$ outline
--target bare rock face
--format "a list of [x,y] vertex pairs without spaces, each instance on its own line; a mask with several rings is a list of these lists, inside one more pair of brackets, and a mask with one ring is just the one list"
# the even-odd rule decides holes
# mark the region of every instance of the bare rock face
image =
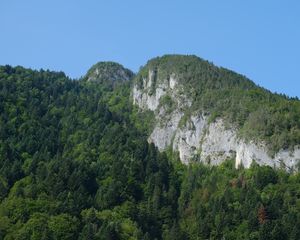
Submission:
[[300,160],[300,149],[297,148],[293,151],[281,150],[273,157],[269,156],[267,148],[263,142],[248,142],[244,139],[238,138],[237,129],[233,126],[225,125],[224,119],[218,118],[210,123],[209,116],[193,110],[188,116],[184,113],[192,104],[188,96],[185,96],[183,88],[174,73],[164,79],[158,79],[154,70],[149,70],[148,76],[143,78],[141,84],[134,83],[132,93],[133,103],[138,106],[141,110],[152,110],[155,114],[155,126],[147,141],[154,143],[160,151],[164,151],[166,148],[170,147],[179,154],[181,161],[186,164],[193,160],[202,161],[209,164],[216,165],[221,163],[228,158],[234,158],[237,166],[242,165],[247,168],[251,165],[252,161],[256,161],[259,165],[268,165],[274,167],[282,167],[288,169],[294,169]]
[[180,158],[184,163],[188,163],[191,158],[191,157],[195,156],[199,153],[200,145],[203,136],[205,136],[205,132],[207,127],[207,120],[205,116],[200,115],[198,116],[192,116],[186,123],[183,127],[177,129],[172,147],[174,151],[178,151],[179,153]]

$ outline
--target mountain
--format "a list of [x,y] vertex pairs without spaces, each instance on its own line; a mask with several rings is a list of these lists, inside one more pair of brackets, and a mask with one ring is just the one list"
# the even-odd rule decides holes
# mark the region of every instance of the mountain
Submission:
[[[199,239],[300,239],[300,207],[299,203],[300,189],[300,174],[295,165],[289,164],[290,155],[283,159],[284,165],[273,168],[258,161],[252,162],[249,168],[236,167],[236,153],[225,150],[240,143],[257,145],[264,144],[264,153],[270,154],[270,161],[275,161],[278,154],[283,151],[296,155],[299,142],[299,100],[277,95],[259,87],[245,77],[214,65],[195,56],[168,55],[150,60],[136,76],[117,63],[104,62],[94,65],[81,80],[72,80],[62,72],[26,69],[22,67],[0,66],[0,239],[9,240],[39,239],[43,240],[68,239],[144,239],[188,240]],[[184,158],[182,149],[191,154]],[[227,146],[223,153],[222,148],[221,141]],[[247,159],[242,156],[242,164]],[[209,160],[204,153],[211,155]],[[198,142],[199,135],[202,141]]]
[[242,165],[249,168],[253,160],[259,164],[285,168],[291,170],[295,168],[300,159],[300,101],[275,94],[255,85],[252,81],[241,75],[226,69],[218,67],[195,56],[168,55],[150,60],[135,77],[132,91],[133,103],[143,110],[154,111],[155,121],[150,131],[149,142],[153,142],[161,151],[170,148],[179,153],[182,162],[200,161],[211,164],[219,164],[228,158],[235,158],[236,166]]
[[85,77],[86,81],[91,82],[96,82],[103,85],[107,85],[108,87],[112,87],[117,83],[130,80],[134,77],[134,73],[130,70],[117,63],[113,62],[98,62],[98,63],[92,66],[88,71]]

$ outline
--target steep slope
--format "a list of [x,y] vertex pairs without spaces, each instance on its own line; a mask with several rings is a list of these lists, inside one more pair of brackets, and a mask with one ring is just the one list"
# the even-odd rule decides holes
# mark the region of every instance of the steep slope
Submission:
[[154,146],[148,144],[144,134],[137,130],[129,117],[131,110],[128,84],[124,84],[108,94],[104,94],[102,84],[70,80],[63,72],[35,71],[20,67],[0,66],[0,239],[143,239],[145,234],[151,239],[161,239],[162,232],[172,227],[173,218],[175,219],[179,187],[178,178],[165,154],[160,154]]
[[[145,127],[151,127],[151,119],[159,121],[152,111],[140,111],[132,105],[130,82],[123,81],[111,88],[106,88],[108,80],[103,83],[83,80],[77,81],[71,80],[63,72],[35,71],[20,67],[0,66],[0,239],[10,240],[39,239],[80,239],[106,239],[135,240],[142,239],[175,240],[188,239],[300,239],[300,207],[299,203],[300,187],[300,172],[291,174],[271,167],[254,164],[248,169],[235,169],[233,160],[226,161],[217,166],[212,166],[199,162],[187,165],[181,164],[177,154],[158,152],[153,143],[148,145]],[[202,109],[202,117],[195,118],[188,114],[179,121],[179,125],[186,126],[192,133],[206,132],[204,123],[218,125],[222,116],[221,126],[226,126],[225,131],[231,129],[226,124],[230,115],[220,112],[216,121],[211,112]],[[166,117],[170,117],[177,103],[172,97],[176,92],[181,80],[175,78],[170,82],[174,93],[169,89],[164,90],[171,96],[164,95],[159,103],[165,107]],[[192,110],[193,103],[189,95],[181,100],[177,102]],[[250,82],[244,84],[245,89],[255,86]],[[209,130],[220,132],[217,127]],[[159,78],[153,77],[159,86]],[[212,106],[203,109],[215,110]],[[200,109],[198,102],[194,109]],[[190,122],[195,122],[197,129]],[[185,112],[185,108],[177,110]]]
[[167,55],[149,61],[143,69],[139,72],[134,80],[132,93],[133,103],[143,110],[152,110],[155,114],[155,123],[148,141],[154,143],[161,151],[170,148],[179,152],[180,158],[185,164],[193,160],[214,164],[218,164],[228,158],[236,158],[236,166],[243,165],[248,168],[253,160],[260,164],[293,169],[300,159],[300,104],[299,100],[287,98],[283,96],[277,95],[257,86],[245,77],[223,68],[218,67],[195,56]]

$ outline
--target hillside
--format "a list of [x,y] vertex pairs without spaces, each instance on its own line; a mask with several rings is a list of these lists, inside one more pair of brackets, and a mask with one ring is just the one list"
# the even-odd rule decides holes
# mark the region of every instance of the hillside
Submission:
[[148,140],[152,142],[162,151],[170,147],[175,151],[179,152],[181,160],[186,163],[194,160],[214,164],[218,164],[228,158],[236,157],[236,166],[242,164],[248,168],[253,160],[262,164],[290,169],[294,168],[300,158],[300,101],[296,99],[290,99],[284,96],[272,93],[256,85],[244,76],[214,65],[195,56],[173,55],[166,55],[149,61],[137,75],[135,79],[132,93],[134,104],[143,110],[150,110],[154,112],[156,120]]
[[[299,130],[299,101],[274,94],[258,87],[244,77],[230,71],[216,67],[196,57],[176,56],[167,56],[151,60],[134,78],[132,73],[125,75],[114,72],[114,65],[119,69],[125,69],[114,63],[101,63],[94,66],[82,80],[71,80],[63,72],[37,71],[20,67],[0,66],[0,239],[10,240],[37,239],[122,239],[173,239],[300,239],[300,212],[299,199],[300,174],[253,163],[247,169],[234,167],[236,159],[232,156],[219,162],[217,166],[199,161],[189,161],[189,165],[182,164],[178,151],[169,146],[164,149],[149,142],[149,137],[158,124],[164,125],[167,117],[172,124],[174,112],[182,111],[184,117],[179,120],[182,129],[189,127],[191,132],[196,130],[191,122],[196,111],[211,124],[219,124],[220,119],[226,124],[232,124],[240,135],[246,139],[246,127],[251,114],[256,111],[245,104],[264,107],[284,121],[277,127],[287,132],[284,139],[295,139],[286,146],[281,145],[273,150],[292,149],[299,144],[299,139],[293,135]],[[248,128],[249,139],[263,140],[272,148],[272,136],[281,136],[274,130],[274,135],[259,134],[259,129]],[[232,120],[234,112],[229,106],[239,103],[247,113],[243,121]],[[134,91],[140,91],[141,99],[135,97]],[[163,86],[165,78],[170,82]],[[230,90],[240,94],[228,94]],[[168,93],[158,98],[159,93]],[[94,80],[87,80],[93,75]]]
[[[156,215],[162,208],[166,208],[168,221],[175,219],[178,194],[178,179],[164,154],[159,154],[153,145],[148,145],[145,137],[134,126],[126,115],[130,110],[129,98],[122,97],[122,93],[125,89],[120,89],[117,95],[102,94],[103,86],[97,84],[70,80],[62,73],[43,71],[34,71],[20,67],[0,66],[0,97],[1,101],[0,118],[1,122],[0,139],[0,239],[87,239],[92,234],[95,239],[127,239],[131,236],[139,239],[148,232],[152,237],[161,235],[161,222]],[[157,205],[154,200],[158,195],[164,205]],[[127,86],[127,96],[130,90]]]

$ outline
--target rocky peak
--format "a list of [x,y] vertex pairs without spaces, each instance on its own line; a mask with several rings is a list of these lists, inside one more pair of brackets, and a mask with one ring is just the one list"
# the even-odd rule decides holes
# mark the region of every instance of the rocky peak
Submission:
[[[180,159],[185,163],[195,160],[217,165],[228,158],[236,158],[236,166],[243,165],[248,168],[253,160],[260,164],[294,169],[300,160],[300,140],[295,133],[299,126],[300,122],[295,122],[293,127],[287,126],[284,133],[276,132],[273,125],[267,123],[279,121],[280,108],[277,113],[275,109],[282,107],[292,116],[300,114],[300,103],[272,93],[255,85],[252,81],[241,75],[234,72],[214,65],[195,56],[171,55],[151,59],[140,71],[135,78],[132,91],[133,103],[139,107],[142,111],[147,110],[153,111],[155,116],[155,123],[148,140],[156,145],[161,152],[169,148],[179,153]],[[287,148],[285,143],[293,139],[294,143]],[[292,106],[294,110],[286,110]],[[282,125],[281,121],[275,124]],[[285,141],[280,142],[284,136]]]
[[95,82],[100,83],[102,84],[107,83],[112,86],[114,86],[117,82],[121,82],[128,81],[134,77],[134,73],[130,70],[124,67],[120,64],[113,62],[98,62],[97,64],[93,65],[87,73],[85,77],[86,81],[91,82]]

